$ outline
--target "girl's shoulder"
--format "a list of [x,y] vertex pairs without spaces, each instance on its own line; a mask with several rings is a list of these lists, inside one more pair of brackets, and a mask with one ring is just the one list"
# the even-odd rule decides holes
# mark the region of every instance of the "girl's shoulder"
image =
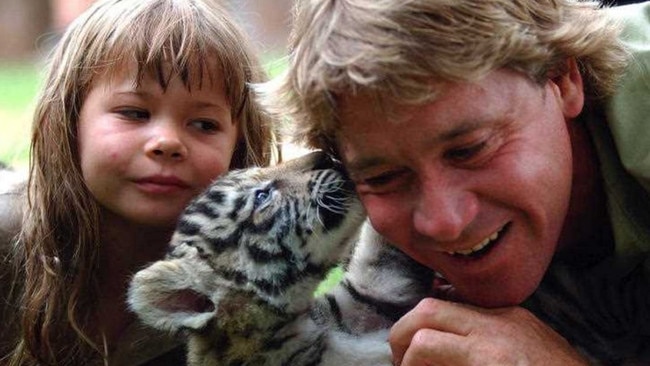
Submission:
[[10,188],[12,189],[0,190],[0,254],[5,254],[9,249],[14,241],[16,236],[19,232],[23,214],[25,201],[25,187],[24,183],[17,183]]
[[4,324],[0,327],[0,359],[3,359],[13,347],[15,341],[16,331],[16,304],[15,300],[18,292],[14,278],[14,266],[12,262],[15,257],[13,252],[16,244],[16,238],[20,230],[24,203],[24,184],[15,185],[11,190],[0,191],[0,324]]

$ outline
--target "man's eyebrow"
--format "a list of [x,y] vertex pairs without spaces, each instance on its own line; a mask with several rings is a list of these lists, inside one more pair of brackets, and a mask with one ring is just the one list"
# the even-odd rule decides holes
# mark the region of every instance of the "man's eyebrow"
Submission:
[[[429,145],[435,145],[451,141],[462,136],[477,130],[485,126],[485,120],[473,119],[471,120],[466,120],[456,125],[449,130],[443,131],[432,139]],[[366,170],[386,163],[384,158],[377,156],[371,156],[367,157],[363,157],[359,159],[353,159],[345,164],[348,171],[351,175],[357,174]]]
[[347,170],[350,175],[354,176],[354,175],[376,166],[381,165],[386,161],[379,157],[364,157],[364,158],[353,160],[345,164]]
[[444,131],[438,136],[434,139],[434,143],[439,143],[453,140],[459,137],[479,129],[485,125],[486,120],[471,119],[473,120],[465,120],[457,124],[452,128],[446,131]]

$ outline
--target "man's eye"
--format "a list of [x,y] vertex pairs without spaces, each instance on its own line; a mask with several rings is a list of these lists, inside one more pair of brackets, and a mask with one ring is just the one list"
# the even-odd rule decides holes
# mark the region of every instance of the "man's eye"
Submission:
[[213,133],[219,130],[219,126],[217,122],[210,120],[194,120],[196,121],[192,121],[192,125],[198,129],[203,132],[209,133]]
[[142,120],[147,119],[150,117],[150,113],[148,111],[140,109],[130,108],[124,108],[126,109],[121,109],[117,111],[118,114],[128,119],[135,120]]
[[393,188],[398,185],[404,180],[407,175],[405,171],[399,170],[389,171],[372,176],[367,177],[361,179],[358,183],[374,189],[380,189]]
[[486,142],[482,142],[477,144],[476,144],[465,147],[452,149],[445,153],[445,159],[458,162],[463,162],[471,159],[478,155],[486,146]]
[[354,179],[357,191],[360,195],[368,194],[372,194],[376,195],[396,193],[407,189],[412,183],[413,173],[406,169],[399,169],[366,176],[368,177],[360,176],[356,179]]
[[379,186],[387,184],[396,176],[391,172],[387,172],[389,173],[385,173],[364,179],[363,178],[363,183],[364,183],[371,186]]

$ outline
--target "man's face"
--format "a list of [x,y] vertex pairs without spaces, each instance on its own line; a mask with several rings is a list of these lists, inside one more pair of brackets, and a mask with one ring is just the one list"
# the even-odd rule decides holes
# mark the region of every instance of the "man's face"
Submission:
[[554,253],[567,211],[571,190],[572,168],[571,148],[561,94],[553,81],[541,86],[514,72],[499,69],[477,83],[448,84],[433,102],[419,106],[382,108],[372,98],[365,96],[348,97],[341,101],[341,128],[339,138],[343,159],[355,183],[373,226],[395,245],[421,263],[438,271],[455,287],[456,295],[466,302],[488,307],[506,306],[520,303],[537,287]]

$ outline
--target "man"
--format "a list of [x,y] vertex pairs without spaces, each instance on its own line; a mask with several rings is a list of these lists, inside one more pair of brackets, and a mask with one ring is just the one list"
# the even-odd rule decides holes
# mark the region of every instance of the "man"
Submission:
[[[298,140],[338,155],[347,167],[374,228],[400,250],[445,277],[446,299],[425,299],[392,327],[390,340],[396,365],[486,364],[582,364],[587,361],[567,343],[597,343],[608,348],[625,348],[616,356],[595,354],[603,362],[640,361],[650,345],[650,259],[650,129],[647,124],[650,108],[649,3],[603,10],[593,3],[568,0],[426,0],[312,0],[300,2],[288,72],[277,92],[292,115]],[[621,35],[617,19],[624,19],[627,27]],[[589,335],[590,327],[607,336]]]

